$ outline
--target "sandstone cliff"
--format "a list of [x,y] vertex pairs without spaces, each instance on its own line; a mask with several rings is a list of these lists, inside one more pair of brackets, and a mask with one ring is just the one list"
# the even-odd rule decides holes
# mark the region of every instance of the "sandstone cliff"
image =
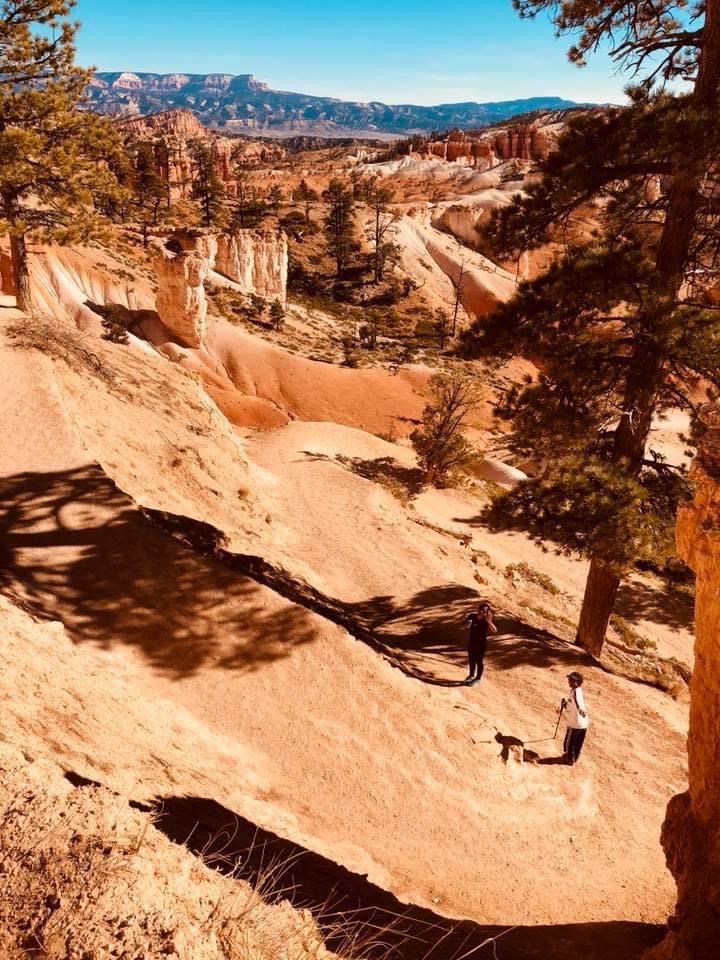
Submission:
[[234,193],[236,180],[233,155],[241,157],[243,163],[250,165],[279,160],[286,156],[286,151],[277,144],[227,137],[206,129],[190,109],[177,109],[121,120],[118,124],[121,134],[129,140],[151,140],[154,150],[157,173],[168,182],[172,198],[190,196],[193,179],[193,167],[190,154],[191,141],[204,140],[209,142],[215,162],[217,174],[229,195]]
[[286,297],[288,262],[287,240],[284,235],[274,232],[258,230],[244,230],[231,234],[220,234],[217,239],[217,254],[215,262],[215,269],[237,283],[245,291],[249,293],[253,292],[267,298],[278,298],[284,301]]
[[678,885],[678,902],[670,933],[656,955],[663,960],[707,960],[718,955],[720,938],[720,407],[706,406],[702,418],[705,429],[694,471],[696,490],[695,499],[680,511],[677,526],[678,550],[697,574],[695,666],[690,686],[691,698],[688,745],[689,787],[687,792],[674,797],[669,804],[662,837],[668,864]]
[[186,138],[192,138],[207,139],[207,132],[189,108],[164,111],[147,116],[136,117],[121,121],[118,125],[123,134],[130,134],[141,138],[145,138],[161,134],[168,134]]
[[175,232],[173,239],[185,251],[194,251],[208,261],[209,269],[214,270],[236,283],[242,292],[285,301],[287,289],[288,253],[287,239],[284,234],[262,229],[215,234],[199,229],[187,229]]
[[425,148],[429,154],[451,162],[465,162],[484,170],[510,159],[517,159],[526,163],[546,159],[552,149],[554,136],[551,127],[536,123],[522,124],[476,136],[458,129],[450,132],[446,139],[429,142]]
[[184,251],[174,254],[159,244],[153,247],[153,260],[158,279],[156,308],[162,322],[170,330],[185,344],[192,347],[200,346],[206,330],[207,304],[203,283],[209,271],[209,261],[196,251]]

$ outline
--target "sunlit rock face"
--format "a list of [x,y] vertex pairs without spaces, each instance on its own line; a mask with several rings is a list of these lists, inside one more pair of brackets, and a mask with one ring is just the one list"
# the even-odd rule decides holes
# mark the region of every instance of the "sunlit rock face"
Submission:
[[703,433],[694,469],[695,497],[679,512],[676,535],[679,551],[697,575],[695,620],[696,630],[695,665],[690,685],[691,699],[688,745],[689,787],[687,792],[673,798],[668,807],[662,838],[668,865],[678,885],[678,904],[669,935],[654,954],[660,960],[708,960],[720,956],[720,406],[711,404],[702,411]]
[[242,230],[229,234],[220,234],[217,238],[217,253],[215,263],[215,269],[236,282],[248,293],[254,293],[267,298],[277,298],[284,301],[286,297],[288,262],[288,250],[286,237],[276,232],[257,230]]
[[236,283],[245,293],[285,301],[287,292],[288,250],[286,235],[275,231],[256,229],[239,230],[231,233],[216,233],[200,229],[186,229],[175,232],[171,241],[185,251],[193,251],[206,259],[210,269],[222,274]]
[[529,163],[545,159],[554,147],[554,138],[550,137],[547,129],[536,124],[520,124],[496,132],[477,137],[460,130],[454,130],[443,140],[429,142],[425,148],[426,152],[449,162],[463,162],[484,170],[507,160],[516,159]]
[[158,243],[153,250],[153,261],[158,281],[156,308],[162,323],[181,341],[188,346],[197,347],[202,343],[206,328],[207,304],[204,286],[204,281],[209,271],[209,263],[206,257],[194,251],[171,252]]

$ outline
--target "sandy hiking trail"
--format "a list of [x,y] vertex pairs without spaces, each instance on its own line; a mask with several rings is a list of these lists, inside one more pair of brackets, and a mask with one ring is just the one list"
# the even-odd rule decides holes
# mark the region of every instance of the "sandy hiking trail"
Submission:
[[[501,607],[483,683],[470,689],[457,685],[464,673],[462,618],[480,594],[467,546],[432,527],[463,515],[456,494],[420,499],[412,512],[361,464],[403,457],[402,449],[347,426],[296,422],[241,443],[193,379],[174,365],[102,343],[96,349],[115,380],[33,354],[5,348],[0,410],[7,433],[2,449],[4,589],[63,624],[93,681],[81,696],[77,664],[66,696],[57,698],[55,686],[69,681],[31,658],[26,665],[36,747],[44,741],[73,771],[143,800],[195,797],[307,850],[407,904],[481,924],[531,926],[572,927],[581,939],[593,925],[662,921],[675,898],[658,841],[666,800],[684,784],[685,706],[657,690],[624,680],[588,664],[579,651],[529,624],[522,618],[523,595]],[[344,605],[352,616],[372,627],[397,655],[392,663],[325,618],[150,526],[137,505],[212,524],[224,533],[227,550],[264,556]],[[559,752],[551,737],[567,671],[583,669],[594,720],[582,764],[571,770],[552,762]],[[125,686],[129,714],[114,734],[104,715],[104,672]],[[513,761],[512,739],[532,741],[540,763]],[[552,569],[569,584],[581,574],[568,562]],[[507,540],[504,550],[534,557],[533,545]],[[22,703],[11,723],[16,737],[24,736]],[[113,715],[123,716],[113,689]],[[178,808],[179,824],[194,808]]]

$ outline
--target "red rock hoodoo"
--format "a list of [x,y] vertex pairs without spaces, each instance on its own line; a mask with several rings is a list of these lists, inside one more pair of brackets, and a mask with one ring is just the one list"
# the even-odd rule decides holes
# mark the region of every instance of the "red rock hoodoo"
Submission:
[[671,799],[667,812],[662,838],[668,865],[678,885],[678,903],[668,936],[655,953],[656,960],[710,960],[718,957],[720,941],[720,407],[713,405],[704,408],[702,420],[705,429],[693,471],[696,488],[694,500],[679,512],[676,534],[679,551],[697,575],[695,619],[696,625],[695,665],[690,685],[691,699],[688,743],[689,790]]

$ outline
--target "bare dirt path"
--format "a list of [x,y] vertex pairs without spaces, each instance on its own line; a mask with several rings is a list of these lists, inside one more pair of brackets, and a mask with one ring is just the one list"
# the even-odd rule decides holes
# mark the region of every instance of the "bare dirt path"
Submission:
[[[46,614],[63,620],[74,642],[84,649],[110,651],[116,668],[131,674],[138,701],[166,700],[190,715],[208,736],[248,757],[246,770],[233,764],[197,784],[189,772],[178,777],[161,741],[152,749],[168,766],[166,797],[197,796],[243,815],[249,805],[262,803],[264,828],[289,838],[407,903],[485,925],[543,926],[607,924],[608,937],[616,921],[659,922],[675,897],[657,840],[667,797],[683,787],[685,708],[663,694],[590,668],[586,670],[593,725],[581,766],[506,762],[497,736],[541,741],[551,735],[566,671],[580,662],[578,652],[509,618],[502,620],[482,685],[469,689],[454,685],[462,674],[462,639],[456,620],[476,594],[460,580],[460,562],[436,551],[438,535],[423,534],[410,556],[406,531],[391,532],[400,516],[382,488],[324,459],[297,458],[298,483],[305,484],[304,512],[282,512],[282,496],[274,496],[275,524],[288,521],[287,542],[302,546],[301,520],[332,530],[332,551],[349,559],[342,568],[326,565],[326,585],[356,591],[349,604],[376,603],[377,613],[411,607],[393,621],[425,672],[449,681],[445,687],[408,677],[341,629],[217,562],[198,555],[145,523],[132,501],[111,484],[70,428],[55,389],[37,387],[37,365],[12,353],[0,400],[4,421],[12,425],[2,449],[4,583]],[[126,755],[104,756],[103,783],[122,782],[142,759],[130,743]],[[85,753],[90,760],[103,754],[102,726],[87,724]],[[549,740],[535,746],[541,760],[557,756],[557,745]],[[330,549],[320,542],[313,553],[299,551],[309,566]],[[294,504],[297,493],[287,478],[276,486]],[[428,641],[432,625],[441,627],[444,639]],[[354,527],[338,520],[356,515],[365,518]]]

